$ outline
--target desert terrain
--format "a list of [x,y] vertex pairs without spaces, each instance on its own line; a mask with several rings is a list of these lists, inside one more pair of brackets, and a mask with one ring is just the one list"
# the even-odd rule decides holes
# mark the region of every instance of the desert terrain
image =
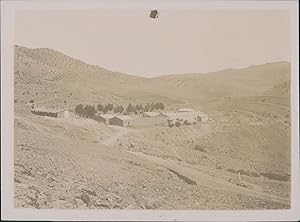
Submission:
[[[15,208],[29,208],[141,209],[290,209],[290,170],[291,166],[290,133],[291,129],[290,114],[290,62],[275,62],[238,69],[231,69],[210,73],[177,74],[150,78],[144,78],[107,70],[98,66],[90,65],[51,49],[32,49],[20,46],[15,46],[14,88],[15,130],[14,160]],[[72,118],[68,119],[34,115],[31,110],[33,100],[36,106],[62,107],[66,104],[73,109],[79,104],[115,103],[117,104],[163,102],[168,110],[189,107],[205,112],[214,121],[170,128],[167,124],[137,118],[131,127],[122,127],[107,125],[88,118]]]

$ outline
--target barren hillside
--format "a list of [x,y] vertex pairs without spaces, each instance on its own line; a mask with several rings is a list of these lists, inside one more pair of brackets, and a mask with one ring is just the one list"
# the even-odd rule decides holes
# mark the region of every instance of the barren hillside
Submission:
[[142,102],[161,101],[171,106],[182,104],[188,105],[193,103],[193,106],[203,106],[207,103],[226,96],[245,96],[260,95],[265,91],[286,82],[290,80],[290,64],[286,62],[273,63],[250,67],[242,69],[233,69],[204,74],[195,74],[173,75],[158,77],[150,79],[132,76],[120,73],[112,72],[97,66],[87,64],[51,49],[32,49],[16,46],[15,51],[15,88],[16,100],[27,102],[31,99],[42,102],[46,99],[53,98],[59,98],[52,103],[59,105],[58,101],[66,100],[69,104],[73,105],[80,102],[95,103],[102,101],[106,102],[125,103],[132,102],[137,103]]
[[[152,78],[142,78],[110,71],[97,66],[89,65],[51,49],[32,49],[16,46],[15,53],[15,206],[20,207],[49,208],[96,208],[105,209],[120,208],[149,209],[281,209],[290,207],[290,97],[290,64],[286,62],[271,63],[240,69],[223,70],[216,73],[171,75]],[[31,105],[30,100],[34,100],[35,104],[50,107],[63,106],[65,101],[72,107],[80,103],[143,103],[161,100],[169,110],[185,107],[189,107],[205,111],[214,121],[176,127],[168,127],[165,120],[135,120],[131,128],[112,127],[86,118],[64,119],[33,115],[30,111]]]

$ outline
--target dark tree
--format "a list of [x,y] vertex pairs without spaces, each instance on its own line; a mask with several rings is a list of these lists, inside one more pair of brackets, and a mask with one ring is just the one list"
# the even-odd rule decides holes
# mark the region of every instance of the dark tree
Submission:
[[133,112],[135,112],[135,107],[130,103],[129,103],[126,109],[126,110],[128,113]]
[[119,111],[119,106],[114,106],[113,112],[116,113],[120,112]]
[[101,112],[103,111],[104,106],[102,104],[98,104],[97,106],[97,110]]
[[155,109],[155,104],[152,102],[150,106],[150,112],[154,111]]
[[83,109],[83,116],[87,118],[94,118],[95,115],[97,111],[96,110],[94,106],[92,105],[86,105]]
[[114,105],[112,104],[108,104],[107,105],[106,104],[108,111],[112,111],[114,107]]
[[148,103],[144,106],[144,111],[147,112],[150,110],[151,105]]
[[103,105],[103,111],[102,109],[103,113],[107,113],[109,110],[109,106],[110,105],[107,104]]
[[94,106],[93,104],[90,109],[90,114],[91,118],[94,118],[96,113],[97,113],[97,111],[95,107]]
[[143,105],[141,104],[138,105],[138,110],[141,111],[143,110]]
[[116,113],[122,113],[122,112],[124,108],[123,107],[119,105],[115,105],[113,110],[115,114]]
[[135,108],[137,112],[139,109],[139,104],[136,104]]
[[83,112],[83,106],[84,105],[80,104],[76,106],[75,111],[78,115],[79,113],[79,116],[82,116]]
[[162,102],[159,102],[155,103],[155,109],[159,110],[163,110],[165,107],[163,103]]
[[119,112],[122,113],[123,113],[124,109],[124,108],[121,104],[119,107]]
[[119,105],[115,106],[114,107],[114,113],[122,113],[124,110],[123,106]]

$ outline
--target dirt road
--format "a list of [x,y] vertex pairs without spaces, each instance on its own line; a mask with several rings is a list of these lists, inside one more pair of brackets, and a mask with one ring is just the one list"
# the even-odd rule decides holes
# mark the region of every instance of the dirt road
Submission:
[[[230,177],[224,177],[224,175],[220,175],[221,173],[220,171],[198,165],[189,164],[181,159],[180,161],[168,159],[161,158],[156,156],[149,155],[142,152],[137,152],[124,150],[127,152],[139,158],[147,160],[160,166],[162,166],[172,171],[178,172],[181,175],[197,183],[197,185],[201,185],[206,187],[225,191],[229,191],[241,194],[244,194],[255,197],[263,197],[267,199],[285,204],[289,204],[289,200],[273,195],[262,192],[260,188],[253,184],[250,184],[243,181],[245,187],[236,184],[229,181]],[[122,127],[114,126],[109,126],[117,131],[107,139],[103,141],[104,145],[110,146],[114,145],[117,141],[122,139],[122,137],[128,134],[132,129]]]
[[138,152],[126,151],[138,157],[145,159],[172,170],[177,172],[186,177],[195,181],[198,185],[202,185],[206,187],[211,188],[227,191],[231,190],[230,191],[242,194],[246,194],[252,196],[258,197],[262,197],[278,202],[285,204],[289,204],[289,200],[269,194],[261,192],[257,190],[236,185],[216,176],[218,175],[213,176],[204,172],[208,170],[204,168],[203,171],[198,167],[196,168],[191,164],[185,162],[181,162],[173,160],[169,160]]

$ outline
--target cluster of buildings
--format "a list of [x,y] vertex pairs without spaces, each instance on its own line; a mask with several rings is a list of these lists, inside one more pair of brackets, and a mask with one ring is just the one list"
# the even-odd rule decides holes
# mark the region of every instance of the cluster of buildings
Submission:
[[31,111],[33,114],[44,116],[47,116],[59,118],[74,118],[76,117],[75,113],[70,110],[59,109],[45,108],[35,108],[31,109]]
[[[127,115],[123,115],[103,114],[99,114],[94,117],[95,121],[102,122],[108,125],[115,125],[125,127],[130,126],[131,122],[133,118]],[[35,108],[31,109],[31,112],[36,115],[53,117],[58,118],[75,118],[77,117],[75,113],[74,112],[70,110],[47,108]]]
[[181,108],[183,109],[179,109],[175,112],[162,112],[161,115],[167,118],[168,124],[171,125],[175,124],[177,122],[181,124],[194,124],[198,121],[204,122],[208,121],[208,116],[204,113],[200,111],[197,111],[193,109],[185,108]]
[[99,114],[101,115],[96,115],[94,118],[96,121],[101,122],[108,125],[115,125],[125,127],[127,127],[131,125],[131,121],[134,119],[127,115],[122,115],[104,114]]
[[[194,124],[198,121],[205,122],[209,120],[208,116],[202,112],[193,109],[183,108],[173,112],[144,112],[140,115],[127,115],[105,114],[98,114],[93,118],[97,121],[109,125],[115,125],[125,127],[131,126],[135,119],[139,117],[146,118],[157,118],[161,117],[162,121],[167,121],[169,126],[173,125],[177,122],[181,124]],[[39,108],[34,108],[30,111],[34,114],[44,116],[48,116],[58,118],[76,118],[76,114],[70,110],[59,109]]]

